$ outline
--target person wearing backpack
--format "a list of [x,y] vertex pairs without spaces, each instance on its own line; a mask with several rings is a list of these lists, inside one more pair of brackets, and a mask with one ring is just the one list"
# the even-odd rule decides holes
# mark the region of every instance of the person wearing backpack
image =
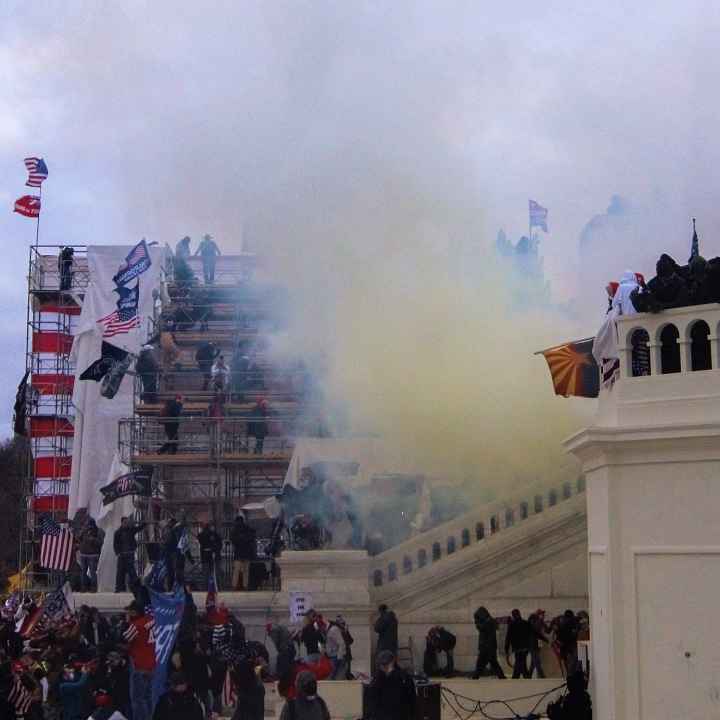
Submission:
[[332,720],[326,703],[317,693],[317,681],[313,673],[306,671],[299,673],[296,682],[297,699],[293,700],[288,700],[282,710],[280,720]]

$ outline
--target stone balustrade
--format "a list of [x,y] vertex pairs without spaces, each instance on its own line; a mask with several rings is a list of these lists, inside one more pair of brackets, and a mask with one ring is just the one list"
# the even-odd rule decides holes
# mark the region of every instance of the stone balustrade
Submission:
[[[708,304],[673,309],[658,313],[644,313],[619,317],[617,322],[621,377],[631,378],[640,376],[691,372],[718,368],[718,340],[720,336],[720,304]],[[643,372],[643,354],[647,357],[650,366]]]
[[580,477],[574,483],[566,482],[561,486],[536,491],[530,488],[516,494],[510,499],[486,504],[449,522],[444,523],[370,559],[370,586],[377,588],[397,581],[399,577],[410,575],[414,572],[440,560],[481,542],[506,528],[511,527],[585,491],[584,477]]
[[619,317],[617,321],[619,364],[619,377],[612,386],[601,390],[596,426],[601,427],[632,427],[639,424],[646,425],[694,424],[720,421],[720,365],[718,347],[720,336],[720,303],[670,309],[659,313],[641,313]]

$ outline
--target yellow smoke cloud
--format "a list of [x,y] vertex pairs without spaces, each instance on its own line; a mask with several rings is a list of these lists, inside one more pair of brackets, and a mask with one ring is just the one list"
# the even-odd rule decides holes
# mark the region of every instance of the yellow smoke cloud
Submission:
[[[560,441],[586,420],[593,401],[569,401],[554,396],[544,358],[532,355],[537,350],[578,336],[578,328],[560,312],[540,303],[541,292],[532,290],[494,251],[473,204],[458,202],[449,192],[420,191],[413,184],[406,193],[396,185],[386,195],[376,188],[362,196],[329,203],[321,219],[294,207],[264,242],[262,251],[268,258],[272,276],[291,289],[294,311],[289,344],[304,356],[323,355],[327,371],[323,380],[329,402],[344,405],[352,432],[379,435],[409,464],[431,475],[458,481],[472,481],[479,491],[575,475],[577,466],[561,453]],[[516,305],[519,292],[532,296],[521,308]]]

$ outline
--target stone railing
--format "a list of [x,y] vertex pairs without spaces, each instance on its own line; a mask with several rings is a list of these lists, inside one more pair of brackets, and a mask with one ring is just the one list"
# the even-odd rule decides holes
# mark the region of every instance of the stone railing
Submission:
[[531,487],[514,494],[511,499],[489,503],[459,517],[420,534],[397,546],[370,559],[370,586],[379,587],[397,581],[399,577],[409,575],[418,570],[479,543],[505,529],[513,527],[532,516],[540,514],[547,508],[553,507],[585,491],[584,477],[580,477],[574,482],[565,482],[561,486],[535,490]]
[[720,337],[720,304],[707,304],[672,309],[657,313],[644,313],[619,317],[617,322],[621,377],[628,378],[651,375],[682,373],[719,368],[718,341]]

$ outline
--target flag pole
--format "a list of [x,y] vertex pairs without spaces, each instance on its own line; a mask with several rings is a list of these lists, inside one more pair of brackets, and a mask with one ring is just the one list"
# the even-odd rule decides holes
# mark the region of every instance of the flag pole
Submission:
[[532,239],[532,217],[530,211],[530,206],[528,202],[528,218],[529,228],[528,241],[530,242]]
[[42,208],[42,204],[41,200],[42,196],[42,183],[39,188],[39,192],[40,208],[38,214],[36,228],[36,234],[35,247],[37,250],[39,243],[39,237],[40,217]]

